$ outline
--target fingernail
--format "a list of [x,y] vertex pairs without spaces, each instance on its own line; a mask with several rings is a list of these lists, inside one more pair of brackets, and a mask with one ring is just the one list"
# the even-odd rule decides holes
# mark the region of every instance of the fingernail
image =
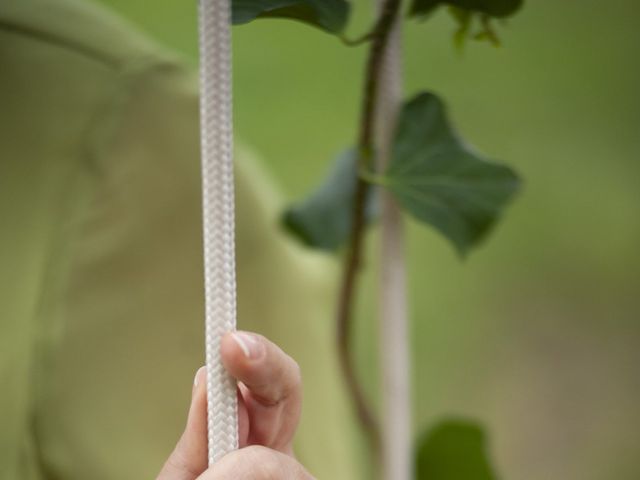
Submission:
[[263,349],[263,345],[256,336],[245,332],[233,332],[232,337],[241,349],[247,358],[255,359],[261,356]]
[[200,384],[199,383],[200,372],[206,368],[205,366],[201,366],[196,372],[193,383],[194,387],[196,387]]

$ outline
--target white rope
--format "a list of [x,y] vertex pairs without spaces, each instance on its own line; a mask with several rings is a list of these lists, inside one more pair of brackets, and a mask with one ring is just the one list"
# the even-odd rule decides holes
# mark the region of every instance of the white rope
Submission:
[[234,229],[234,199],[232,135],[230,4],[230,0],[200,0],[199,8],[201,151],[203,194],[204,271],[205,276],[206,348],[208,422],[208,458],[210,466],[227,453],[238,448],[236,383],[225,371],[220,358],[220,341],[223,334],[236,328],[236,295]]
[[[384,480],[409,480],[413,478],[410,385],[410,370],[406,284],[406,270],[404,254],[404,233],[400,209],[391,195],[382,188],[380,192],[381,208],[381,237],[379,295],[379,312],[382,389],[382,437]],[[397,19],[392,29],[388,45],[385,51],[379,78],[379,90],[376,114],[377,160],[379,169],[383,171],[390,159],[394,132],[402,99],[400,27],[401,20]],[[376,0],[376,7],[380,8],[383,0]]]

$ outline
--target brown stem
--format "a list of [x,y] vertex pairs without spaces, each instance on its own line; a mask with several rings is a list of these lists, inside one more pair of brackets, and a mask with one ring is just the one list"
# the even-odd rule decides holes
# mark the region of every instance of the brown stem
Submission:
[[[374,454],[374,458],[379,458],[381,441],[378,423],[357,376],[350,350],[353,313],[356,291],[356,283],[362,260],[362,252],[365,229],[365,215],[370,186],[358,175],[354,180],[356,184],[355,196],[353,206],[350,240],[343,271],[337,311],[337,330],[339,359],[358,418],[364,429]],[[401,0],[386,0],[383,5],[373,34],[367,62],[358,143],[358,169],[372,169],[374,145],[375,111],[379,85],[378,80],[385,50],[389,40],[391,30],[399,10]]]
[[[356,374],[354,362],[350,352],[353,310],[355,295],[356,279],[361,260],[361,249],[364,231],[364,212],[368,190],[368,184],[358,179],[354,203],[353,222],[349,248],[343,272],[342,281],[338,302],[337,328],[339,360],[357,416],[366,434],[373,452],[377,454],[380,449],[380,435],[379,426]],[[376,454],[374,458],[380,458]]]

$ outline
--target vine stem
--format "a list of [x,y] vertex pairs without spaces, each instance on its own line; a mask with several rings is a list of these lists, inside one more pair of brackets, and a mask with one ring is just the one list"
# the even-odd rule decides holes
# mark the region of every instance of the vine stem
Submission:
[[[366,206],[370,188],[369,184],[358,175],[355,180],[356,184],[353,206],[350,239],[343,270],[337,308],[337,335],[339,360],[358,418],[367,436],[375,459],[380,459],[381,442],[380,429],[375,416],[357,376],[353,359],[350,353],[351,338],[356,289],[356,284],[362,261]],[[381,72],[384,65],[384,57],[400,7],[401,0],[383,0],[377,22],[372,34],[365,74],[364,94],[362,104],[358,142],[358,170],[372,170],[375,144],[376,115],[380,84]]]

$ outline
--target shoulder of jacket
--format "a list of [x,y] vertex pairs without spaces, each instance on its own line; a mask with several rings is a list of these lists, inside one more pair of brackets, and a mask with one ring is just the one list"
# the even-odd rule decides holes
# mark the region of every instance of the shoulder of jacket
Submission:
[[172,63],[180,63],[169,53],[160,47],[127,21],[94,2],[83,0],[5,0],[0,3],[0,31],[31,38],[34,42],[66,49],[86,58],[100,63],[109,68],[119,70],[128,68],[132,65]]

